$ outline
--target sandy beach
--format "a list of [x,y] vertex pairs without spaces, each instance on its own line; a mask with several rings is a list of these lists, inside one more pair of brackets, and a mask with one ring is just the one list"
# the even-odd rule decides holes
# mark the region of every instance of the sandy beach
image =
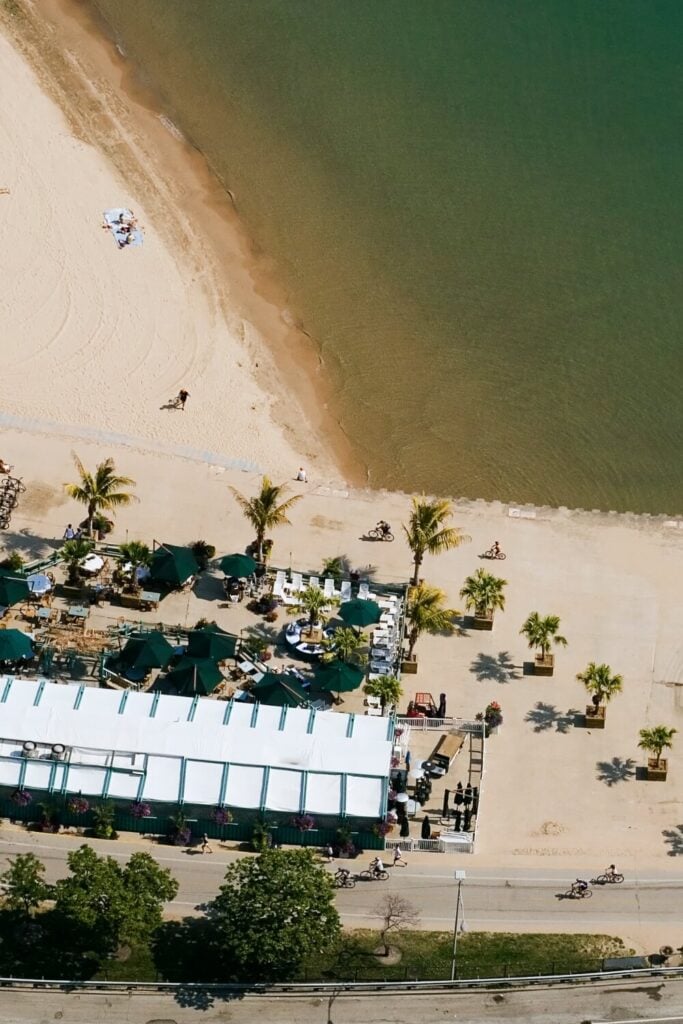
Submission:
[[[203,537],[222,553],[244,550],[252,535],[229,491],[229,484],[254,494],[262,471],[305,495],[292,514],[292,528],[276,531],[273,565],[319,571],[323,558],[345,554],[351,565],[387,581],[406,581],[411,559],[397,525],[407,516],[407,496],[352,489],[353,461],[324,415],[324,379],[277,307],[259,296],[249,259],[216,211],[222,240],[233,239],[233,260],[219,266],[212,240],[198,230],[216,201],[210,191],[184,192],[172,161],[162,175],[148,151],[149,138],[138,136],[130,107],[99,77],[94,86],[94,109],[79,101],[69,122],[51,94],[65,87],[50,73],[55,52],[45,51],[45,81],[39,79],[8,36],[0,34],[0,188],[0,250],[2,346],[0,385],[0,454],[28,484],[9,530],[0,536],[1,547],[35,559],[60,546],[65,524],[80,515],[62,487],[73,478],[72,449],[91,467],[112,455],[119,471],[136,479],[139,503],[118,514],[112,541],[136,538],[184,544]],[[495,537],[509,553],[501,574],[509,580],[507,607],[490,634],[463,628],[457,636],[421,639],[419,676],[404,678],[405,704],[416,689],[448,694],[449,713],[471,717],[495,698],[503,704],[504,726],[490,743],[478,856],[483,863],[602,868],[614,857],[627,872],[648,864],[671,873],[683,849],[683,653],[681,648],[683,521],[458,502],[455,521],[472,537],[472,544],[424,564],[426,578],[446,591],[450,606],[460,608],[459,589]],[[598,734],[572,726],[586,699],[574,676],[590,661],[605,661],[625,677],[624,693],[610,705],[607,729]],[[524,674],[529,653],[518,629],[533,609],[560,616],[570,647],[559,652],[556,676],[545,680]],[[647,784],[636,779],[638,729],[661,722],[679,729],[667,784]],[[103,209],[132,207],[145,233],[142,247],[119,249],[102,223]],[[396,544],[369,544],[362,536],[382,517],[394,524]],[[185,161],[191,157],[148,110],[149,120]],[[202,610],[230,629],[229,611],[217,612],[217,601],[204,601]],[[185,412],[165,407],[182,386],[191,393]],[[83,84],[74,50],[61,68]],[[195,622],[198,608],[188,603],[177,616]],[[268,319],[277,329],[269,348],[262,338]],[[293,482],[300,464],[308,469],[309,485]],[[111,157],[88,140],[89,130]],[[32,52],[31,26],[23,44]]]
[[[19,7],[20,14],[1,13],[7,32],[0,37],[0,134],[3,155],[0,206],[0,272],[2,276],[3,368],[0,389],[3,424],[21,426],[29,421],[68,436],[118,437],[133,445],[136,439],[213,454],[222,464],[293,473],[301,462],[318,478],[333,479],[341,473],[332,454],[332,425],[324,423],[323,382],[312,351],[283,318],[283,311],[257,292],[262,285],[235,217],[230,224],[219,193],[197,154],[169,132],[156,115],[111,83],[124,75],[106,43],[92,38],[81,24],[63,14],[58,37],[50,20],[37,21],[30,7]],[[119,249],[110,231],[101,228],[104,209],[130,207],[143,230],[144,245]],[[191,393],[185,413],[166,407],[182,386]],[[40,47],[39,77],[30,66]],[[41,5],[40,15],[61,13]],[[344,458],[343,442],[334,448]],[[211,221],[213,236],[202,228]]]

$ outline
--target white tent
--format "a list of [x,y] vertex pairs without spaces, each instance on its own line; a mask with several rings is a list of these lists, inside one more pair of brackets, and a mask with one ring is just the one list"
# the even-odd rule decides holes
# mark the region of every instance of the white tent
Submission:
[[[392,749],[393,723],[391,719],[168,695],[108,690],[79,685],[7,677],[0,680],[0,785],[89,797],[213,806],[224,805],[265,811],[376,818],[384,812]],[[27,757],[26,743],[35,745]]]

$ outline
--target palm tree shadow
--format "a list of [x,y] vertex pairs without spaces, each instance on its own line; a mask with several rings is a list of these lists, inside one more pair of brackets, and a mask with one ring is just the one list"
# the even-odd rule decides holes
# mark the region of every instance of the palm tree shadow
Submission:
[[683,824],[677,826],[673,829],[662,830],[662,834],[665,842],[670,848],[666,854],[671,857],[678,856],[683,856]]
[[566,734],[575,723],[580,713],[577,709],[570,709],[564,714],[558,710],[555,706],[548,703],[540,701],[526,714],[525,721],[533,725],[534,731],[538,733],[548,731],[554,727],[557,733]]
[[626,757],[626,759],[614,756],[610,761],[602,761],[597,763],[596,768],[598,781],[604,782],[609,788],[620,782],[629,781],[635,777],[636,773],[635,768],[636,764],[635,760]]
[[494,681],[500,683],[507,683],[520,677],[517,667],[511,660],[508,651],[500,651],[497,656],[480,652],[470,666],[470,672],[474,674],[478,681]]

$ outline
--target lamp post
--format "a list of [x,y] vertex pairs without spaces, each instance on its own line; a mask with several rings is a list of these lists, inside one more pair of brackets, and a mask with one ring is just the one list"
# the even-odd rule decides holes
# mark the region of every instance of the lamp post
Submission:
[[457,889],[457,896],[454,925],[451,970],[451,981],[455,981],[456,975],[457,951],[457,943],[458,933],[464,922],[461,923],[460,918],[462,902],[461,897],[461,890],[462,884],[466,877],[466,871],[458,869],[454,871],[454,877],[458,884]]

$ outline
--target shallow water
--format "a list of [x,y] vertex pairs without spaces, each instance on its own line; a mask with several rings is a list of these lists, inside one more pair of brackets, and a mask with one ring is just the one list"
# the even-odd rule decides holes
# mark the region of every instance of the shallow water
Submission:
[[204,152],[232,192],[254,238],[274,259],[295,310],[318,341],[338,392],[340,418],[377,486],[577,506],[683,512],[682,297],[681,55],[683,4],[668,2],[447,0],[201,0],[95,0],[100,10],[175,122]]

